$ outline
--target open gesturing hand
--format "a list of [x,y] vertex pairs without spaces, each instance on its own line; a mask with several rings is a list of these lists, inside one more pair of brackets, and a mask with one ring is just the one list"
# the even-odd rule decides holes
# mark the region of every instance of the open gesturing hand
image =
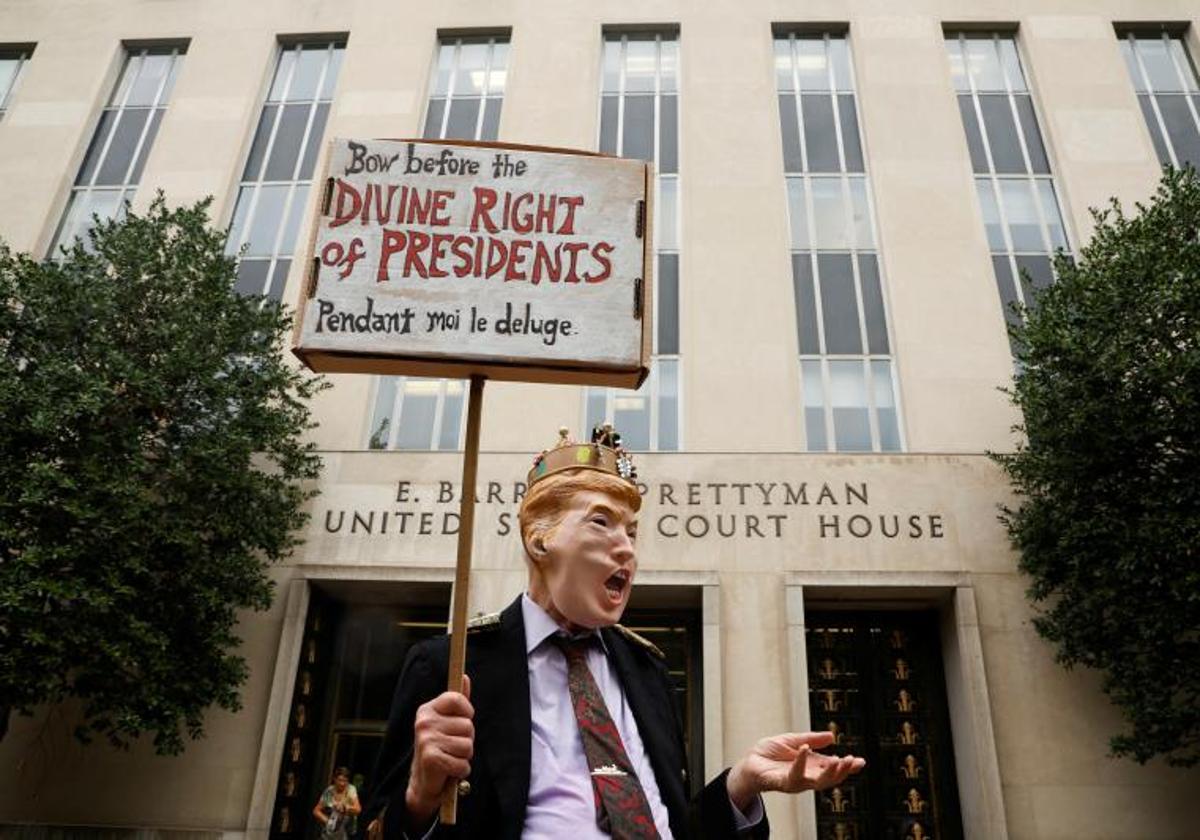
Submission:
[[734,805],[744,812],[758,793],[769,791],[796,793],[808,790],[824,790],[841,784],[849,775],[861,771],[866,763],[864,759],[852,756],[839,757],[821,754],[814,751],[834,744],[834,735],[828,732],[786,733],[762,739],[732,768],[727,778],[727,789]]

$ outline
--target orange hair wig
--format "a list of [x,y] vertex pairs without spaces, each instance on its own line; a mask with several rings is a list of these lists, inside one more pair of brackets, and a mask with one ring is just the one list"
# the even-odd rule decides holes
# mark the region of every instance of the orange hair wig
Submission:
[[532,485],[523,498],[518,513],[518,517],[523,544],[527,546],[539,534],[544,539],[558,527],[576,494],[583,492],[601,492],[626,504],[636,513],[640,508],[642,500],[637,487],[628,481],[610,473],[593,469],[580,468],[567,470],[551,474]]

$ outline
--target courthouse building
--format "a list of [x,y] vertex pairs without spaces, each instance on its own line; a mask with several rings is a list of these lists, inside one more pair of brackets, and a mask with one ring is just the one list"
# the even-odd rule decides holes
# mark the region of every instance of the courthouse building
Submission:
[[[1033,630],[1024,582],[997,515],[1012,493],[986,452],[1012,449],[1017,415],[999,390],[1013,375],[1006,306],[1053,279],[1051,255],[1087,242],[1092,206],[1150,196],[1162,163],[1200,162],[1199,7],[1193,0],[842,0],[707,2],[272,0],[14,0],[0,5],[0,235],[12,247],[46,257],[101,216],[145,206],[158,188],[175,204],[212,196],[214,221],[230,228],[230,251],[245,247],[237,288],[294,303],[329,138],[463,138],[577,148],[656,162],[653,368],[640,391],[490,382],[485,391],[471,612],[499,610],[524,588],[525,573],[514,522],[532,454],[552,443],[561,424],[581,438],[595,421],[614,421],[634,451],[644,491],[639,582],[626,620],[665,650],[684,714],[693,780],[710,777],[766,733],[824,728],[870,762],[864,776],[832,792],[766,799],[776,838],[878,838],[1194,838],[1200,835],[1200,774],[1107,758],[1107,738],[1122,727],[1094,672],[1065,672]],[[0,750],[0,833],[7,837],[314,838],[311,810],[333,767],[345,764],[365,792],[405,649],[444,628],[453,576],[465,407],[463,381],[340,374],[314,404],[325,467],[302,548],[275,569],[276,603],[239,626],[250,674],[239,713],[211,712],[206,737],[175,758],[73,742],[69,707],[15,720]]]

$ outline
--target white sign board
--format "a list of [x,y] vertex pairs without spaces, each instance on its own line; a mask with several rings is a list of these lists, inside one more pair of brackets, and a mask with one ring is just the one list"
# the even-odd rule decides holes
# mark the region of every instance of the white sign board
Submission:
[[650,347],[650,166],[642,162],[583,153],[491,144],[337,139],[332,142],[301,301],[294,352],[314,370],[449,376],[483,375],[495,379],[637,386],[645,377]]

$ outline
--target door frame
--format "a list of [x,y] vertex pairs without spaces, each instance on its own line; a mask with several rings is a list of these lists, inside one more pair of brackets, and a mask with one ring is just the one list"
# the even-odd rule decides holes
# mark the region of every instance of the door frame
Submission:
[[[805,622],[806,601],[815,610],[835,605],[840,609],[933,609],[938,616],[957,785],[966,840],[1008,840],[1006,817],[973,583],[965,573],[843,572],[792,572],[785,581],[791,716],[796,731],[811,730]],[[817,817],[814,797],[798,797],[798,831],[801,838],[817,838]]]

